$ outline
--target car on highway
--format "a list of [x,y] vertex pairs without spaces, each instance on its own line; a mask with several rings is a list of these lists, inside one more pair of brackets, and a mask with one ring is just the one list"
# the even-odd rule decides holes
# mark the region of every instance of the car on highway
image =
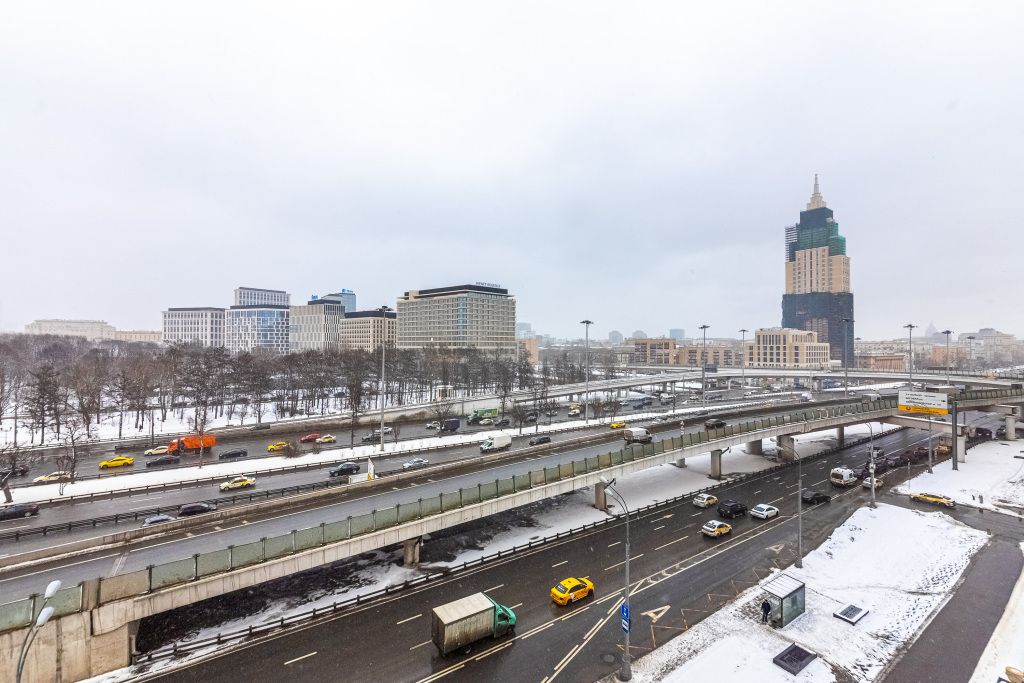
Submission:
[[885,460],[887,465],[890,469],[906,465],[910,462],[910,459],[906,453],[896,453],[886,456]]
[[221,492],[230,491],[245,488],[254,487],[256,482],[255,478],[247,476],[238,476],[230,481],[220,484],[219,488]]
[[135,458],[127,456],[116,456],[116,457],[103,461],[99,463],[99,469],[103,469],[127,466],[133,466]]
[[778,516],[780,510],[776,507],[768,504],[759,504],[750,509],[750,514],[752,517],[756,517],[760,519],[767,519]]
[[72,473],[62,471],[58,471],[50,474],[34,478],[33,483],[41,484],[65,481],[70,481],[72,478]]
[[692,501],[695,507],[706,508],[715,505],[718,501],[716,496],[709,494],[697,494]]
[[261,423],[250,427],[249,430],[250,431],[270,430],[270,425]]
[[956,504],[955,500],[945,495],[930,493],[915,493],[910,496],[911,500],[930,503],[944,506],[948,508],[953,508]]
[[226,451],[218,455],[218,459],[225,460],[243,458],[248,456],[247,450],[242,448],[237,448]]
[[165,514],[160,514],[146,518],[140,528],[145,528],[154,526],[171,521],[175,519]]
[[610,429],[620,429],[625,428],[627,422],[619,420],[620,421],[615,421],[610,423]]
[[[866,489],[871,489],[871,483],[872,479],[869,475],[862,480],[861,486]],[[881,488],[883,484],[883,480],[879,477],[876,476],[874,479],[874,488],[877,489]]]
[[558,415],[558,410],[549,410],[545,412],[545,415],[549,417],[554,417]]
[[[875,463],[875,474],[878,475],[883,473],[887,471],[890,467],[888,462],[884,459],[880,460],[876,459],[874,465]],[[870,461],[866,461],[860,468],[866,472],[869,471]]]
[[5,467],[0,470],[0,479],[12,476],[23,476],[28,474],[29,468],[24,465],[17,465],[12,467]]
[[479,421],[480,426],[490,426],[495,424],[495,420],[491,418],[484,418]]
[[407,462],[403,463],[402,468],[404,470],[413,469],[425,466],[429,464],[429,461],[423,458],[415,458]]
[[322,444],[329,443],[336,443],[336,437],[332,435],[328,434],[320,437],[316,439],[316,443]]
[[510,420],[506,418],[499,420],[495,422],[495,426],[500,427],[509,427],[511,424]]
[[706,536],[716,538],[731,533],[733,527],[727,523],[716,520],[711,520],[701,527],[701,533]]
[[318,433],[312,433],[300,438],[300,443],[310,443],[315,442],[322,436]]
[[426,429],[440,429],[440,422],[436,421],[431,421],[426,424]]
[[716,429],[725,427],[727,423],[723,420],[719,418],[709,418],[704,424],[705,429]]
[[211,503],[191,503],[180,506],[177,512],[178,518],[197,515],[216,511],[217,507]]
[[144,455],[147,456],[164,455],[168,454],[169,449],[168,446],[158,446],[144,451]]
[[360,465],[355,463],[345,462],[346,463],[341,463],[329,470],[329,477],[344,476],[355,474],[360,471]]
[[363,436],[360,440],[364,443],[380,443],[382,438],[379,432],[375,431]]
[[158,458],[155,458],[146,462],[146,467],[148,468],[168,466],[180,464],[180,457],[171,455],[166,455]]
[[286,450],[290,448],[290,445],[286,442],[280,441],[273,444],[268,445],[267,449],[269,453],[270,452],[281,450]]
[[570,417],[574,417],[579,416],[581,415],[581,411],[577,408],[573,408],[568,411],[567,416]]
[[552,601],[559,605],[563,605],[583,599],[594,593],[595,586],[589,579],[570,577],[560,582],[551,589],[550,593]]
[[809,490],[804,490],[801,495],[802,502],[806,505],[813,505],[830,502],[830,495],[815,491]]
[[973,433],[972,438],[982,440],[991,440],[993,437],[993,433],[991,429],[983,427],[977,427],[973,429]]
[[659,423],[663,423],[668,421],[668,416],[664,415],[660,415],[655,418],[655,422]]
[[4,520],[29,517],[38,515],[40,508],[36,503],[16,503],[0,508],[0,520]]
[[719,503],[717,507],[717,514],[722,517],[730,519],[746,514],[748,510],[747,506],[732,500],[727,500]]
[[536,435],[529,440],[529,445],[532,446],[551,442],[550,436],[544,435]]
[[748,391],[743,393],[743,397],[745,398],[752,397],[756,395],[756,393],[752,391]]
[[525,422],[537,422],[538,418],[538,414],[536,413],[528,413],[525,417]]

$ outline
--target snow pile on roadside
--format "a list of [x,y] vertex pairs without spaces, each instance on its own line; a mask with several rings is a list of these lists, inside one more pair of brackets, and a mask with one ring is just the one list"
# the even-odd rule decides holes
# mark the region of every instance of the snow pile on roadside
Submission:
[[959,504],[982,508],[1014,515],[1019,515],[1024,507],[1024,442],[1019,441],[1009,442],[990,441],[978,445],[967,452],[965,463],[960,463],[958,471],[953,471],[950,463],[944,463],[934,468],[932,475],[924,472],[894,489],[897,493],[906,494],[925,492],[937,493],[951,497]]
[[[1005,667],[1010,666],[1024,671],[1024,573],[1018,580],[1003,615],[981,657],[969,683],[990,683],[1005,675]],[[1020,546],[1024,552],[1024,542]]]
[[[760,586],[751,588],[729,605],[633,665],[634,680],[638,682],[702,680],[803,681],[829,682],[837,680],[873,681],[904,644],[910,642],[929,618],[946,600],[975,552],[985,544],[988,535],[958,523],[940,512],[926,513],[882,504],[878,509],[860,508],[804,561],[804,569],[789,568],[784,572],[806,584],[806,613],[783,629],[773,629],[760,623],[759,606],[764,594]],[[822,665],[809,667],[795,678],[775,666],[770,659],[794,642],[817,655]],[[849,602],[869,610],[867,615],[854,626],[832,616],[833,612]]]

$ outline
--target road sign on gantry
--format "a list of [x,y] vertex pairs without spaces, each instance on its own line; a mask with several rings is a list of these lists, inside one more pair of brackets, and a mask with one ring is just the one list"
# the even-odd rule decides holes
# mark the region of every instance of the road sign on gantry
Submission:
[[945,393],[918,392],[901,390],[898,394],[898,408],[899,412],[919,414],[944,415],[949,414],[948,403],[948,397]]

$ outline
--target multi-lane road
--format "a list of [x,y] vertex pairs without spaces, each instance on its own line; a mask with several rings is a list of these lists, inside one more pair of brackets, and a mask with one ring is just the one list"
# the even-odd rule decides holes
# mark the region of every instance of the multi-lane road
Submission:
[[[377,680],[416,681],[539,680],[594,681],[617,670],[621,653],[619,615],[624,579],[624,523],[617,522],[496,561],[341,613],[164,674],[159,680],[179,682],[236,680],[252,677],[288,678],[293,681]],[[719,540],[702,537],[699,527],[716,516],[715,509],[697,509],[687,500],[642,514],[631,521],[632,654],[639,657],[689,627],[776,568],[791,563],[795,555],[797,470],[793,468],[723,485],[717,495],[749,504],[770,503],[780,508],[780,517],[765,521],[744,517],[734,521],[734,533]],[[467,654],[440,657],[430,641],[430,612],[433,607],[482,590],[499,602],[513,608],[518,618],[515,636],[480,643]],[[831,492],[827,481],[829,470],[839,464],[860,464],[866,455],[864,446],[848,448],[803,466],[805,487],[833,493],[832,502],[804,510],[805,548],[813,548],[870,496],[862,487]],[[587,577],[596,584],[596,596],[567,607],[558,607],[549,599],[549,588],[568,576]],[[920,445],[928,437],[908,429],[878,440],[887,453]],[[907,467],[886,474],[886,490],[906,476]]]

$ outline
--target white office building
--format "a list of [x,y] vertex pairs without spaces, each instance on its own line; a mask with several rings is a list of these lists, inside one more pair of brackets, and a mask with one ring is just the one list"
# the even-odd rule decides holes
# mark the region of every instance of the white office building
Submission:
[[289,313],[289,330],[288,349],[292,352],[299,352],[307,350],[319,350],[336,349],[341,347],[341,327],[347,310],[332,294],[324,297],[311,299],[306,305],[291,306]]
[[290,307],[285,305],[235,305],[225,311],[224,346],[233,354],[252,351],[259,348],[267,349],[281,353],[289,352],[289,342]]
[[25,326],[25,333],[32,335],[56,335],[80,337],[93,341],[114,340],[116,332],[115,327],[101,320],[81,320],[46,319],[35,321]]
[[225,309],[212,307],[195,307],[193,308],[170,308],[162,313],[162,343],[167,344],[181,343],[188,344],[196,344],[206,347],[220,347],[225,345]]
[[290,306],[290,294],[280,290],[274,290],[244,287],[240,287],[234,290],[234,306],[257,306],[261,305],[278,306]]

